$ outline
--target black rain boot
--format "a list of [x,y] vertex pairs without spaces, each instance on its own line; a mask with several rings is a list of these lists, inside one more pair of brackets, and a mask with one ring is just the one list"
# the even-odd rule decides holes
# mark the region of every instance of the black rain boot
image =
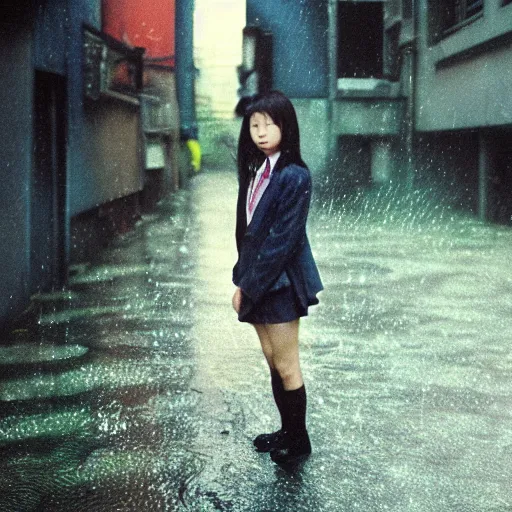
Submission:
[[286,419],[285,410],[283,402],[283,395],[285,392],[281,378],[276,370],[271,370],[271,382],[274,399],[281,417],[281,429],[275,432],[267,434],[260,434],[252,441],[258,452],[268,452],[279,447],[282,441],[286,424]]
[[304,385],[297,389],[283,392],[283,403],[288,419],[287,430],[280,446],[271,450],[270,454],[273,461],[279,464],[285,464],[298,462],[310,455],[312,450],[308,433],[306,427],[306,408],[307,402],[305,386]]

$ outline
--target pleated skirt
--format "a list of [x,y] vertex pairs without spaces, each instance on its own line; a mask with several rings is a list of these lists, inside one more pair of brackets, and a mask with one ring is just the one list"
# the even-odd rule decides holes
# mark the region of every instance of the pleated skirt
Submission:
[[248,308],[243,304],[244,300],[250,300],[245,297],[242,300],[242,307],[238,317],[239,321],[254,324],[276,324],[289,322],[308,315],[308,307],[304,308],[300,303],[292,285],[279,290],[265,294],[261,300],[257,303]]

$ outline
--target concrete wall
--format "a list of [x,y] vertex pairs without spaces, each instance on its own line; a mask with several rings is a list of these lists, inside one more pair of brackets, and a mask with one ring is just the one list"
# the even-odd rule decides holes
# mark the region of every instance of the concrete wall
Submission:
[[418,53],[418,71],[416,81],[416,109],[417,115],[416,130],[423,131],[448,130],[471,128],[479,126],[498,126],[512,123],[512,5],[502,6],[501,0],[486,0],[484,14],[481,18],[453,33],[436,44],[429,45],[429,7],[426,0],[421,0],[418,19],[420,35]]
[[[71,181],[72,186],[70,190],[71,212],[75,214],[96,206],[142,190],[143,184],[141,142],[140,107],[117,99],[106,98],[94,104],[85,106],[82,127],[84,140],[88,144],[81,143],[80,159],[81,169],[83,174],[80,178],[82,185],[86,180],[91,191],[86,198],[82,196],[78,187]],[[73,140],[72,144],[76,147],[80,141]]]
[[68,19],[68,5],[66,1],[62,0],[54,0],[45,2],[39,2],[34,33],[34,67],[39,70],[50,72],[62,75],[66,75],[66,52],[62,50],[68,45],[67,36],[68,24],[64,21]]
[[69,10],[68,83],[69,136],[68,141],[68,182],[70,186],[68,193],[68,205],[70,217],[96,207],[111,200],[140,191],[142,187],[139,114],[138,106],[115,100],[84,106],[83,94],[82,51],[82,23],[87,23],[97,29],[101,29],[101,1],[71,0]]
[[26,305],[28,293],[30,266],[30,184],[32,164],[32,127],[33,93],[32,42],[30,16],[20,17],[19,24],[7,24],[5,17],[0,24],[0,68],[2,72],[2,79],[0,89],[0,133],[0,169],[2,185],[0,192],[0,236],[0,259],[2,263],[0,271],[0,325],[18,315]]
[[296,110],[299,124],[301,141],[301,151],[303,159],[314,174],[318,173],[326,167],[328,154],[329,140],[329,107],[328,100],[324,99],[314,99],[292,98],[292,102]]
[[377,99],[357,100],[351,100],[335,101],[333,109],[333,133],[340,135],[363,135],[367,136],[372,135],[397,135],[400,130],[400,126],[402,119],[402,110],[403,104],[402,100],[381,100]]

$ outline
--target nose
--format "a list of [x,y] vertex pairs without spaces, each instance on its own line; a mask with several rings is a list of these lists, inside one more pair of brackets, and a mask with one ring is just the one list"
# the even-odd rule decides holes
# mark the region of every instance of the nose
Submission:
[[260,138],[264,136],[266,133],[266,126],[262,125],[258,127],[258,135]]

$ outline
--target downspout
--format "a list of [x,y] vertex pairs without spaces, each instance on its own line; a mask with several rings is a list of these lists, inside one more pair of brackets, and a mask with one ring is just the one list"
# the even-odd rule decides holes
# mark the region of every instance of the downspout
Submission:
[[195,104],[195,71],[193,50],[194,0],[176,0],[175,13],[175,53],[177,96],[180,113],[180,138],[187,146],[190,152],[191,164],[194,171],[199,171],[201,162],[201,152],[198,140],[198,129]]
[[489,176],[492,163],[491,156],[492,155],[490,142],[487,134],[483,129],[479,129],[479,148],[478,152],[479,156],[478,165],[478,216],[481,221],[484,222],[489,219],[488,211],[489,185]]
[[415,175],[416,171],[415,167],[414,142],[414,135],[416,120],[416,94],[417,72],[418,27],[419,7],[419,0],[411,0],[412,20],[412,37],[411,43],[406,51],[409,55],[409,78],[407,102],[406,111],[407,109],[406,120],[406,142],[407,164],[407,178],[406,183],[409,190],[413,189],[415,182]]
[[334,105],[336,100],[337,90],[337,6],[338,0],[329,0],[328,5],[328,23],[329,27],[328,34],[328,57],[329,75],[328,108],[327,112],[328,120],[328,166],[332,168],[337,156],[337,142],[336,133],[334,129]]

